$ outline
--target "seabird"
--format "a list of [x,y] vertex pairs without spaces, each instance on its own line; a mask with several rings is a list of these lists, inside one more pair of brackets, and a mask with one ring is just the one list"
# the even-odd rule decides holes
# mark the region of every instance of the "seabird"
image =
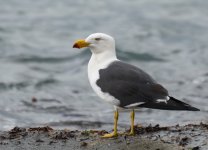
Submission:
[[176,99],[168,94],[168,92],[163,86],[159,84],[148,74],[141,69],[117,59],[116,54],[115,46],[115,42],[114,38],[106,34],[102,33],[96,33],[89,35],[86,39],[78,40],[74,43],[73,48],[78,48],[89,47],[92,53],[90,60],[88,64],[88,76],[90,84],[95,92],[99,97],[113,105],[114,105],[115,109],[114,116],[114,130],[111,134],[106,134],[102,137],[109,138],[118,136],[117,129],[117,125],[119,114],[118,108],[131,109],[131,127],[129,135],[134,135],[134,120],[135,114],[134,109],[142,107],[155,109],[170,110],[179,110],[196,111],[200,110]]

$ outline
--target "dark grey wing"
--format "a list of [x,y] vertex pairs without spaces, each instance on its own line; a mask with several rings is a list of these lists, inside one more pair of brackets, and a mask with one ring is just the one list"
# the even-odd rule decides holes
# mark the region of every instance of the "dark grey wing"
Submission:
[[108,93],[113,96],[120,101],[120,107],[124,107],[129,105],[132,104],[143,102],[148,102],[155,101],[158,99],[165,99],[168,95],[168,91],[155,81],[146,73],[140,69],[132,65],[120,61],[116,61],[112,63],[108,66],[108,67],[99,71],[100,78],[97,80],[96,84],[101,88],[102,92]]

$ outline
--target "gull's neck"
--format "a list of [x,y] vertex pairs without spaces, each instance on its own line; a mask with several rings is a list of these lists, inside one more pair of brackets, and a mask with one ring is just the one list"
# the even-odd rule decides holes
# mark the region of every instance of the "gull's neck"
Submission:
[[116,55],[115,50],[113,51],[107,51],[99,53],[92,53],[91,59],[92,59],[98,63],[99,64],[103,62],[105,62],[113,59],[117,59]]
[[95,69],[104,68],[108,66],[108,64],[109,64],[113,61],[114,61],[118,60],[116,56],[116,54],[115,49],[113,50],[108,50],[98,53],[96,53],[92,52],[92,55],[89,62],[88,66],[88,70],[91,70],[91,72],[93,68],[93,70]]

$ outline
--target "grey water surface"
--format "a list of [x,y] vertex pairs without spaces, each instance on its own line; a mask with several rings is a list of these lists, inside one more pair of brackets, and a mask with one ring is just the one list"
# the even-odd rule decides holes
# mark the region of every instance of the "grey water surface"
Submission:
[[[86,37],[90,34],[96,32],[102,32],[107,33],[115,37],[118,56],[120,59],[137,66],[146,71],[167,88],[171,95],[201,109],[201,112],[172,111],[168,111],[145,109],[139,109],[136,115],[136,123],[145,124],[159,124],[163,125],[184,124],[191,122],[208,122],[208,1],[200,0],[176,0],[172,1],[164,0],[131,0],[133,1],[111,0],[100,1],[94,0],[89,1],[83,0],[0,0],[0,130],[7,130],[16,126],[33,126],[48,125],[59,128],[82,129],[95,128],[112,129],[113,119],[113,107],[98,98],[92,90],[89,84],[87,74],[87,64],[90,57],[90,49],[80,50],[72,48],[73,42],[77,39]],[[129,112],[124,112],[120,114],[119,123],[120,128],[129,128]]]

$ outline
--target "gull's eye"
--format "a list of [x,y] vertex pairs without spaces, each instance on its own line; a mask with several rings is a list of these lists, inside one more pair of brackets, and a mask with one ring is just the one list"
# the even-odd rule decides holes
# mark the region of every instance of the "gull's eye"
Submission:
[[101,38],[95,38],[96,42],[97,41],[101,40]]

